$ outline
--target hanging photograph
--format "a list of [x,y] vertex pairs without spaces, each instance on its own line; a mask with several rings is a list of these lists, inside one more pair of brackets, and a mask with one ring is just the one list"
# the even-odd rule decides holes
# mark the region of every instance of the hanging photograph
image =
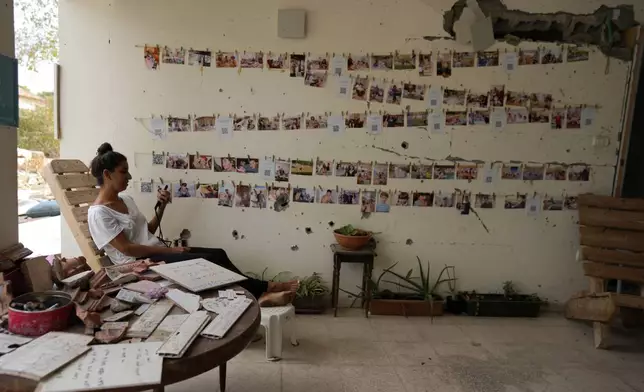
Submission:
[[272,54],[274,53],[270,53],[266,56],[267,68],[273,70],[283,70],[288,69],[288,54],[284,53],[278,54],[279,53]]
[[563,210],[564,204],[564,200],[562,196],[557,197],[548,195],[547,194],[544,198],[543,203],[543,211],[559,211]]
[[243,116],[239,117],[235,116],[233,122],[234,131],[252,131],[256,130],[256,126],[255,121],[256,120],[255,116]]
[[275,180],[279,182],[288,182],[289,180],[290,170],[291,166],[289,161],[279,160],[276,163],[275,176]]
[[371,213],[375,212],[376,200],[376,191],[370,191],[364,190],[361,194],[361,213]]
[[236,163],[236,159],[232,157],[221,157],[219,158],[215,158],[215,162],[218,162],[219,164],[214,166],[214,171],[217,172],[236,172],[237,167]]
[[207,155],[189,154],[189,168],[192,170],[213,170],[213,159],[211,155]]
[[287,205],[290,201],[290,188],[286,187],[273,186],[269,188],[268,199],[270,204],[270,208],[273,209],[275,204],[279,200],[282,206]]
[[163,63],[168,64],[174,64],[181,65],[185,64],[186,52],[184,48],[170,48],[166,46],[163,51]]
[[372,180],[373,163],[371,162],[364,163],[359,161],[357,169],[357,184],[362,185],[370,185]]
[[419,65],[418,70],[421,77],[433,76],[434,65],[431,52],[428,54],[419,54]]
[[544,165],[524,165],[523,169],[522,178],[525,181],[536,181],[544,179]]
[[566,167],[562,165],[554,164],[547,164],[545,178],[547,180],[566,181]]
[[372,185],[387,185],[388,171],[388,163],[375,163],[373,169]]
[[413,207],[431,207],[433,204],[434,193],[432,192],[414,192],[413,195]]
[[481,51],[477,53],[477,67],[484,67],[499,66],[499,51]]
[[369,91],[369,101],[372,102],[383,103],[385,95],[385,82],[373,79],[372,79],[370,84]]
[[535,50],[520,50],[518,63],[520,66],[525,65],[530,65],[539,64],[540,58],[539,50],[537,49]]
[[437,67],[436,74],[437,76],[450,77],[452,73],[452,56],[450,52],[444,53],[439,53],[437,57],[436,66]]
[[423,111],[419,112],[407,112],[407,127],[426,127],[428,124],[428,111]]
[[266,186],[262,186],[256,185],[251,190],[250,199],[250,203],[252,208],[258,208],[262,209],[267,207],[267,202],[268,192]]
[[455,52],[453,55],[453,67],[455,68],[470,67],[474,67],[475,63],[475,52]]
[[157,46],[151,46],[145,45],[144,50],[144,58],[146,66],[149,70],[157,70],[159,65],[160,55],[160,48]]
[[212,59],[212,52],[208,50],[196,50],[190,49],[188,52],[188,65],[192,66],[211,67]]
[[573,46],[568,46],[567,51],[567,62],[572,62],[589,61],[589,49],[585,48]]
[[295,175],[310,176],[313,174],[313,160],[296,160],[291,160],[291,172],[290,170],[291,175]]
[[329,66],[328,55],[311,55],[310,52],[306,60],[307,71],[327,71]]
[[455,193],[449,193],[443,194],[442,192],[438,192],[434,197],[434,206],[437,207],[446,208],[450,208],[454,207],[455,199]]
[[402,94],[402,90],[399,85],[392,81],[392,83],[390,84],[387,92],[386,103],[400,105],[401,103]]
[[464,211],[467,205],[470,205],[471,192],[463,192],[459,191],[457,192],[456,193],[456,202],[455,206],[457,210],[462,211]]
[[566,114],[566,108],[556,108],[556,107],[552,109],[551,119],[550,123],[551,125],[551,129],[562,129],[565,122]]
[[520,180],[522,177],[522,166],[519,164],[503,164],[501,172],[501,178],[507,180]]
[[537,93],[531,93],[529,97],[531,108],[551,109],[552,105],[553,99],[551,94]]
[[467,125],[467,111],[446,111],[445,116],[446,119],[445,122],[447,126],[463,126]]
[[371,70],[377,71],[380,70],[393,70],[393,55],[371,55]]
[[466,106],[466,90],[445,89],[443,93],[443,105],[462,106]]
[[493,85],[491,88],[489,96],[490,96],[490,100],[492,108],[493,107],[503,107],[504,105],[505,93],[505,86],[503,85]]
[[262,58],[264,57],[262,52],[248,52],[244,51],[239,55],[240,59],[240,68],[255,68],[259,69],[263,68],[264,63]]
[[490,122],[490,110],[479,110],[477,111],[473,110],[468,113],[468,121],[469,125],[488,125]]
[[451,180],[455,179],[456,169],[454,165],[441,165],[435,164],[433,167],[433,178],[439,180]]
[[359,54],[357,55],[353,54],[349,54],[347,62],[348,71],[360,71],[364,70],[367,71],[370,69],[369,54]]
[[292,116],[284,117],[282,120],[282,125],[284,130],[300,130],[301,128],[302,117],[298,115],[299,116]]
[[520,108],[515,108],[507,109],[507,124],[519,124],[528,123],[529,116],[528,109],[524,107]]
[[395,206],[402,206],[406,207],[410,206],[411,202],[411,197],[409,192],[399,191],[398,190],[395,194]]
[[259,161],[257,158],[245,157],[236,157],[236,173],[246,173],[253,174],[258,173],[259,169]]
[[152,155],[152,165],[164,165],[165,161],[165,154],[163,153],[157,153],[153,152]]
[[466,180],[471,181],[477,179],[478,171],[478,164],[463,164],[459,163],[457,166],[456,178],[460,180]]
[[432,165],[418,164],[411,164],[411,179],[418,179],[423,180],[432,178],[432,173],[433,169]]
[[541,51],[541,64],[555,64],[563,62],[563,51],[561,46],[557,46],[552,48],[543,48]]
[[564,200],[564,209],[569,210],[578,210],[578,198],[574,196],[566,196]]
[[168,153],[166,159],[166,168],[171,169],[179,169],[184,170],[189,168],[189,158],[188,154],[184,154]]
[[489,93],[479,94],[470,92],[467,96],[467,107],[474,108],[488,108],[489,98]]
[[507,195],[505,198],[504,205],[504,209],[525,209],[526,205],[526,198],[527,198],[526,194],[518,194],[514,195]]
[[237,52],[217,52],[216,57],[216,68],[237,68],[238,64]]
[[236,185],[234,201],[235,199],[235,207],[250,208],[250,185],[240,185]]
[[369,84],[369,77],[367,76],[362,77],[358,76],[355,79],[352,89],[352,99],[362,101],[367,101],[367,95]]
[[316,162],[316,175],[321,176],[332,176],[333,174],[333,160],[322,160],[318,158]]
[[316,197],[316,202],[322,204],[337,204],[337,191],[334,189],[326,189],[319,187],[315,189]]
[[388,128],[400,127],[404,127],[405,126],[404,122],[405,118],[404,114],[384,114],[383,117],[383,127]]
[[352,162],[337,162],[335,170],[335,177],[354,177],[357,175],[357,171],[358,163]]
[[361,191],[357,190],[353,190],[341,189],[338,199],[338,204],[345,205],[358,205],[360,202],[359,196]]
[[393,163],[389,165],[389,178],[396,179],[405,179],[410,178],[410,165],[408,164],[393,164]]
[[550,111],[546,109],[531,109],[530,111],[529,118],[529,122],[532,123],[549,123],[550,121]]
[[585,165],[573,165],[569,167],[568,174],[568,180],[571,181],[583,181],[581,182],[589,181],[590,177],[590,168]]
[[527,106],[529,99],[528,95],[522,92],[508,91],[507,90],[505,106],[516,106],[523,107]]
[[375,212],[380,213],[386,213],[390,212],[390,192],[388,191],[379,190],[377,193],[377,199],[375,208]]
[[193,123],[194,131],[197,132],[211,131],[215,131],[216,116],[203,116],[195,118]]
[[290,54],[290,77],[304,77],[305,73],[305,54]]
[[315,199],[315,192],[313,188],[295,187],[293,189],[293,202],[300,203],[313,203]]
[[328,127],[327,120],[327,116],[325,115],[307,115],[306,120],[306,129],[325,129]]
[[279,130],[280,126],[280,116],[278,115],[268,118],[270,117],[259,117],[258,120],[258,124],[257,126],[259,131],[272,131]]
[[172,184],[173,198],[191,198],[196,197],[196,188],[194,182],[188,182],[180,181]]
[[191,122],[189,118],[167,117],[167,128],[168,132],[191,132]]
[[402,98],[421,101],[425,100],[426,85],[418,84],[405,83],[403,86],[403,93]]
[[396,53],[394,57],[394,64],[393,68],[396,70],[412,70],[416,68],[416,56],[414,52],[410,54],[402,54]]
[[313,72],[307,71],[304,80],[306,86],[321,88],[325,87],[327,79],[327,72]]
[[582,106],[568,106],[566,114],[566,129],[577,129],[581,128],[581,118]]
[[346,128],[364,128],[366,119],[366,115],[363,111],[363,113],[350,113],[346,115],[345,120],[345,124]]
[[495,208],[496,196],[493,194],[482,194],[480,193],[476,195],[475,200],[475,207],[477,208],[486,209],[490,209]]
[[198,193],[198,197],[206,199],[214,199],[218,198],[219,187],[218,183],[213,183],[215,184],[199,184]]

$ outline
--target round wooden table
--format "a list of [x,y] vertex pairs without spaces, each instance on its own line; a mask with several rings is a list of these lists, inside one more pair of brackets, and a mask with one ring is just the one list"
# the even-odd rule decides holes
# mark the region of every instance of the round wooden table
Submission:
[[[247,297],[253,299],[253,302],[222,339],[210,339],[198,336],[181,359],[164,359],[163,364],[162,382],[160,386],[152,386],[129,388],[120,388],[116,390],[100,390],[111,392],[135,392],[149,390],[153,388],[155,392],[162,392],[165,386],[186,380],[219,367],[220,383],[220,392],[225,392],[226,386],[226,366],[228,361],[233,358],[246,348],[253,338],[259,326],[261,317],[260,308],[255,298],[247,291],[237,286],[232,286],[233,290],[244,290]],[[16,377],[0,375],[0,392],[31,392],[35,390],[38,383],[34,381]],[[199,293],[204,299],[218,296],[216,289]],[[74,327],[68,332],[75,332],[82,331],[82,328]],[[174,313],[178,307],[175,306],[170,314]]]

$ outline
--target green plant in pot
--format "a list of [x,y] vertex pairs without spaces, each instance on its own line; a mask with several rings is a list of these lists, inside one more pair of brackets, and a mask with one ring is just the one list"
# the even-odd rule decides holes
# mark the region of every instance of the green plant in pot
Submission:
[[351,225],[346,225],[338,229],[334,230],[334,235],[338,244],[344,248],[351,250],[358,250],[364,248],[368,244],[372,237],[374,233],[372,232],[356,228]]
[[315,272],[310,276],[300,279],[299,283],[299,287],[296,293],[296,297],[294,304],[298,313],[322,313],[326,307],[327,297],[329,289],[319,273]]

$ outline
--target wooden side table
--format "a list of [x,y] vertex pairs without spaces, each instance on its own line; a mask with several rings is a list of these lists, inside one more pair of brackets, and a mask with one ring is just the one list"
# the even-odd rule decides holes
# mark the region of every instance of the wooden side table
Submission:
[[362,281],[363,295],[361,303],[365,310],[365,317],[368,317],[371,295],[371,291],[369,286],[372,276],[375,254],[375,244],[370,243],[367,247],[356,251],[346,249],[337,244],[332,244],[330,247],[333,252],[333,270],[332,293],[332,304],[334,308],[334,317],[337,317],[339,290],[341,263],[363,263],[363,274]]

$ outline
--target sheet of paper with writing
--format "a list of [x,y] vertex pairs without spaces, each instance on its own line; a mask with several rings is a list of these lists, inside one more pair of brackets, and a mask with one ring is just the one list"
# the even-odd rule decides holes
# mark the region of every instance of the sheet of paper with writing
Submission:
[[197,292],[220,287],[241,281],[247,278],[201,258],[180,262],[161,265],[151,267],[152,270],[167,279],[175,282],[185,288],[193,292]]
[[185,322],[182,323],[178,330],[173,333],[157,351],[157,354],[163,357],[172,358],[181,358],[188,349],[192,343],[210,320],[210,317],[206,311],[198,311],[189,315]]
[[180,327],[183,322],[185,322],[189,315],[187,314],[179,314],[177,315],[168,315],[154,331],[146,341],[147,342],[164,342]]
[[0,374],[4,374],[22,377],[38,381],[83,354],[91,348],[87,345],[93,338],[93,336],[59,332],[49,332],[14,351],[4,356],[0,357]]
[[156,328],[170,311],[174,305],[170,300],[161,300],[150,306],[129,328],[126,334],[127,337],[134,338],[148,338]]
[[201,297],[199,295],[188,293],[178,289],[170,289],[166,294],[166,298],[170,299],[173,303],[182,309],[189,313],[193,313],[199,310],[200,306]]
[[234,300],[224,300],[229,303],[226,310],[221,310],[213,320],[203,331],[201,335],[208,338],[218,339],[223,338],[230,329],[252,303],[253,301],[249,298],[241,296]]
[[90,351],[47,379],[41,382],[36,390],[38,392],[66,392],[123,388],[141,386],[156,385],[161,384],[163,358],[155,354],[160,346],[159,342],[147,343],[138,343],[103,345],[93,345]]
[[14,350],[19,347],[28,343],[34,339],[15,335],[11,335],[3,333],[0,333],[0,354],[6,354]]

